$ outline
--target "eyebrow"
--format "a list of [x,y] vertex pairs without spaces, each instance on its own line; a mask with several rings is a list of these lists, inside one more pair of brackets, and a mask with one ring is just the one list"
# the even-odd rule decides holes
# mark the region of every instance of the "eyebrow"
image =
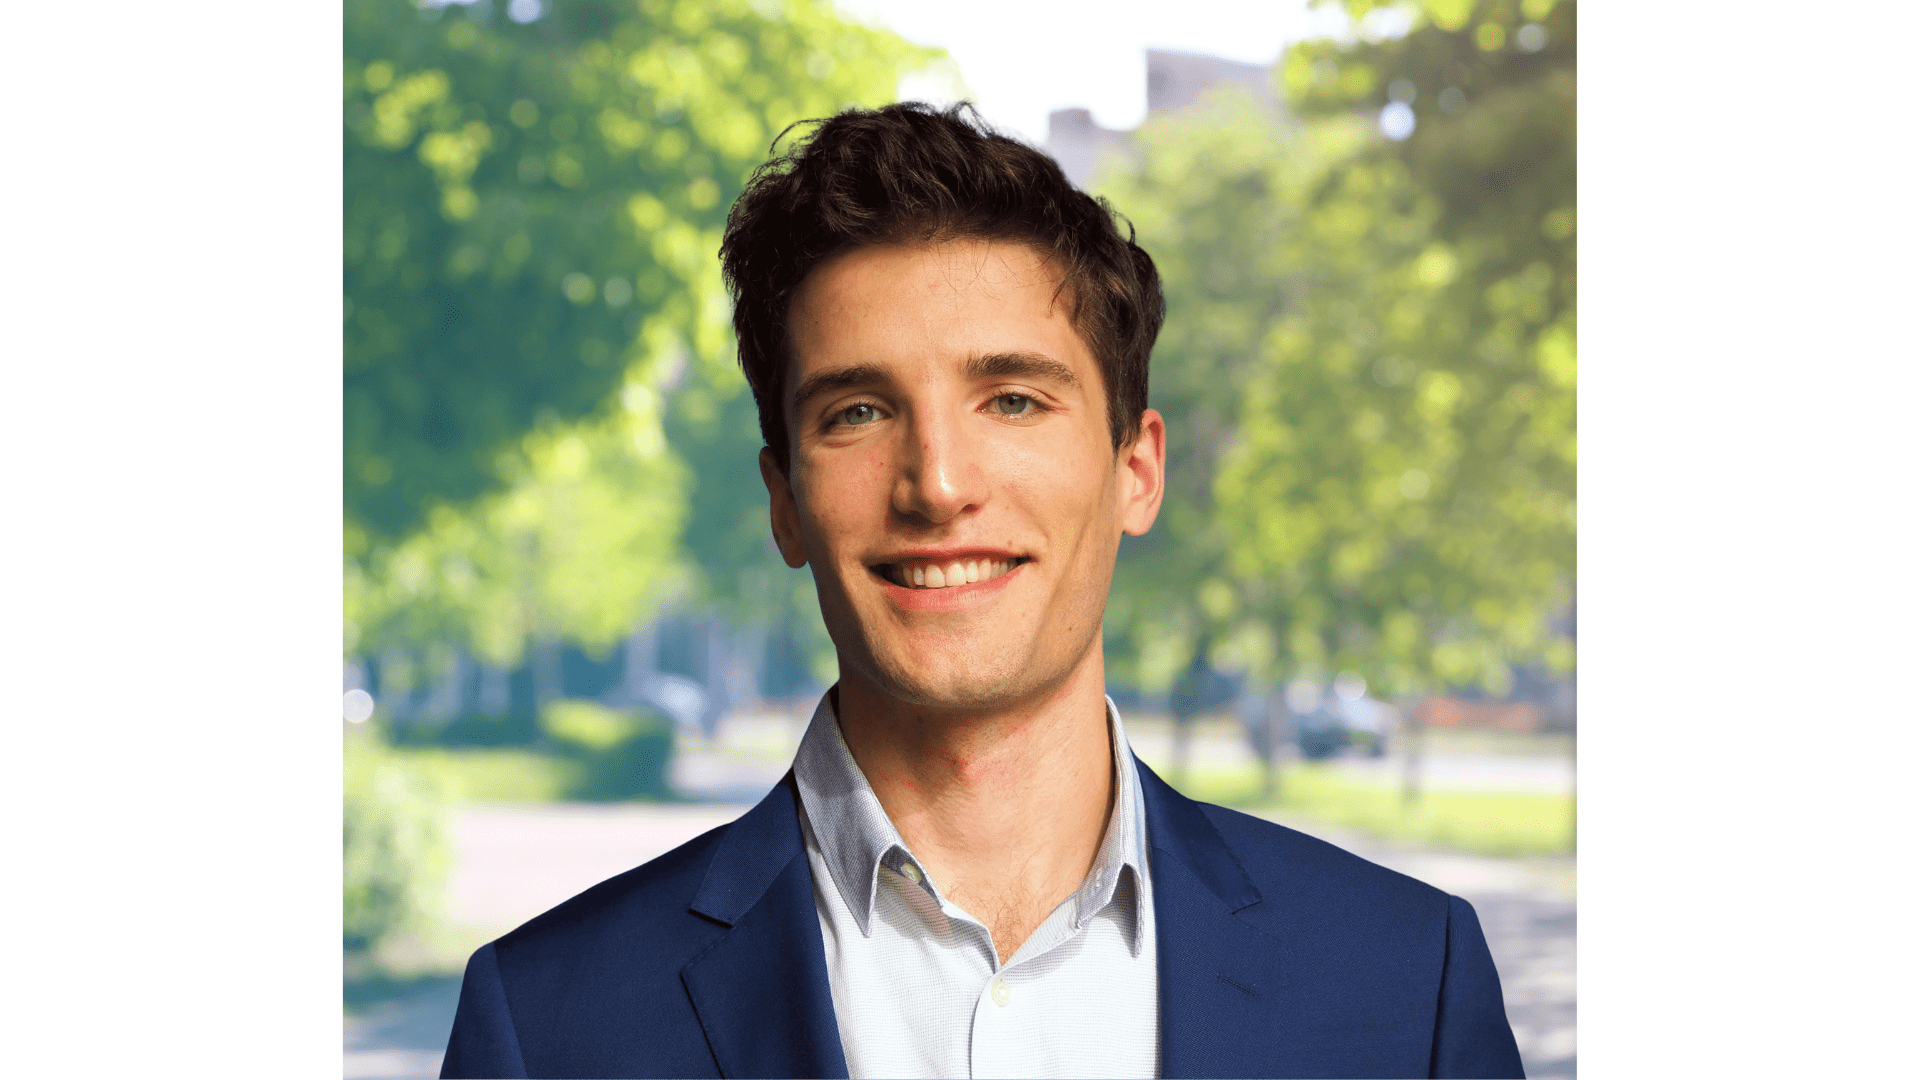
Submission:
[[793,399],[796,407],[804,407],[813,397],[886,381],[887,375],[880,366],[872,364],[857,364],[850,366],[819,373],[802,381],[797,388]]
[[[985,354],[969,360],[965,371],[971,379],[1022,378],[1053,381],[1075,389],[1080,388],[1080,380],[1067,365],[1044,355],[1018,352]],[[802,381],[796,389],[793,400],[795,407],[803,407],[813,398],[859,387],[885,382],[891,377],[880,365],[862,363],[818,373]]]
[[976,379],[1001,378],[1024,378],[1057,382],[1073,389],[1080,389],[1080,380],[1067,365],[1044,355],[1017,352],[991,354],[975,358],[967,364],[968,375]]

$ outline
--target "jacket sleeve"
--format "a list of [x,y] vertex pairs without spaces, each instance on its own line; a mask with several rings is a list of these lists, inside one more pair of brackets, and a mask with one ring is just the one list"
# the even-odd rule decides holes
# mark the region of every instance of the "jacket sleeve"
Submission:
[[1523,1078],[1522,1062],[1505,1011],[1498,975],[1475,912],[1467,901],[1450,895],[1446,951],[1432,1056],[1432,1078]]
[[440,1074],[441,1078],[523,1078],[527,1076],[501,980],[494,945],[490,943],[477,950],[467,965],[452,1030]]

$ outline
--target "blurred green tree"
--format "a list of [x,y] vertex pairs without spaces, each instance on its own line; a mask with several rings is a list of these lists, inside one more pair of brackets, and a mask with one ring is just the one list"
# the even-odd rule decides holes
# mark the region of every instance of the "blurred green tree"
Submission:
[[[673,577],[674,539],[690,528],[688,553],[726,592],[765,555],[738,540],[741,498],[758,490],[751,418],[732,430],[746,388],[733,363],[727,302],[715,255],[726,209],[775,136],[794,122],[892,98],[899,75],[934,56],[891,35],[845,23],[821,0],[569,0],[524,26],[497,14],[492,3],[423,7],[404,0],[349,0],[345,14],[345,503],[351,652],[393,641],[462,640],[502,663],[519,657],[525,635],[556,635],[599,646],[628,629]],[[673,447],[658,449],[662,421],[672,428]]]
[[1551,630],[1549,616],[1571,602],[1575,510],[1574,5],[1546,0],[1424,0],[1403,37],[1377,35],[1380,3],[1349,4],[1361,32],[1352,42],[1312,41],[1293,48],[1281,67],[1294,120],[1225,93],[1201,110],[1148,125],[1140,167],[1110,170],[1101,189],[1132,217],[1165,276],[1170,316],[1156,356],[1153,401],[1170,415],[1170,490],[1161,528],[1125,549],[1107,627],[1117,669],[1151,689],[1168,686],[1205,641],[1216,664],[1274,678],[1354,669],[1381,695],[1473,684],[1504,692],[1516,662],[1570,668],[1571,643]]
[[563,637],[596,652],[610,648],[674,584],[680,569],[676,543],[686,516],[686,467],[667,451],[657,412],[657,397],[645,383],[629,384],[620,407],[604,417],[531,431],[496,466],[506,487],[457,505],[442,503],[431,508],[427,522],[396,545],[377,550],[377,559],[348,562],[346,598],[348,626],[366,642],[461,642],[490,663],[509,668],[519,665],[529,643],[546,645],[533,672],[538,699],[559,695],[556,646]]

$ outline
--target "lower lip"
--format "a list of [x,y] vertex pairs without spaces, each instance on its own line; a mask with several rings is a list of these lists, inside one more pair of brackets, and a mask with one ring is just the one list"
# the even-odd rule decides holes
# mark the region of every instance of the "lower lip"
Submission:
[[1006,587],[1008,582],[1028,564],[1022,562],[996,578],[959,586],[940,588],[906,588],[880,577],[884,593],[896,606],[917,611],[955,611],[974,606],[993,596]]

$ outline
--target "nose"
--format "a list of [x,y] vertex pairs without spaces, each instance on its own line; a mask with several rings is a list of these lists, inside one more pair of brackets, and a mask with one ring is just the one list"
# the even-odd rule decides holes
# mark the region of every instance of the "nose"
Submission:
[[901,517],[936,525],[948,523],[983,504],[988,490],[976,440],[968,438],[968,425],[962,420],[946,415],[927,417],[923,411],[909,426],[912,445],[902,456],[903,469],[893,485],[892,508]]

